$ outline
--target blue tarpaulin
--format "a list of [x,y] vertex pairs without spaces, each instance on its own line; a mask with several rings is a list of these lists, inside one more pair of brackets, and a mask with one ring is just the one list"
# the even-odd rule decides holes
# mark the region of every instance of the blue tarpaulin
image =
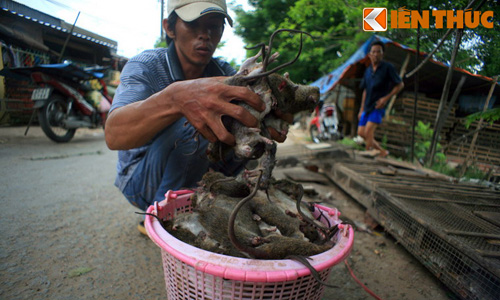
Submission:
[[[356,63],[357,63],[364,59],[367,55],[370,49],[370,45],[374,42],[378,40],[382,41],[384,44],[393,42],[390,39],[376,35],[372,35],[346,62],[339,67],[332,71],[326,75],[320,78],[311,84],[312,86],[316,86],[320,88],[320,93],[325,94],[334,88],[339,81],[349,68],[354,67]],[[403,48],[408,48],[408,47],[400,45]]]

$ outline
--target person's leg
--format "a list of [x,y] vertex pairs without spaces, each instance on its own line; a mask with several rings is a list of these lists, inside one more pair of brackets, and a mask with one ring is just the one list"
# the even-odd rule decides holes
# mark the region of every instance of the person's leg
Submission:
[[157,135],[145,155],[138,164],[132,177],[123,192],[126,198],[134,205],[141,209],[145,210],[156,201],[162,201],[166,192],[170,190],[177,190],[185,188],[194,188],[208,170],[210,168],[223,173],[227,176],[236,174],[243,169],[244,163],[230,155],[225,158],[225,162],[210,163],[205,152],[209,142],[200,135],[196,141],[194,137],[196,130],[190,124],[186,124],[186,119],[182,118]]
[[380,109],[371,112],[368,117],[368,121],[365,129],[366,139],[365,137],[366,143],[366,150],[374,149],[379,150],[382,157],[386,157],[389,152],[382,148],[379,144],[375,139],[375,133],[376,129],[381,123],[386,110]]
[[366,149],[368,150],[375,149],[380,150],[377,142],[376,142],[374,138],[374,134],[378,124],[372,122],[368,122],[366,126],[365,133]]
[[366,130],[366,126],[360,126],[358,125],[357,135],[361,137],[366,140],[366,136],[365,138],[366,132],[365,134]]
[[208,170],[208,162],[205,152],[207,144],[206,140],[199,136],[199,142],[194,139],[195,129],[190,125],[185,125],[186,120],[182,118],[166,128],[156,136],[153,142],[135,169],[132,177],[123,192],[125,196],[129,201],[140,209],[145,210],[156,201],[160,201],[164,199],[164,195],[169,189],[176,190],[183,188],[196,186],[196,182],[200,180],[202,175]]
[[358,127],[357,134],[364,139],[366,139],[365,137],[366,133],[366,129],[367,119],[368,116],[364,111],[361,115],[361,116],[358,123]]

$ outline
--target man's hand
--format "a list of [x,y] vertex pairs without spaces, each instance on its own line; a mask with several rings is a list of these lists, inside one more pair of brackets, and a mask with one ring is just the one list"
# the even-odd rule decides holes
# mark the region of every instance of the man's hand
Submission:
[[375,108],[378,109],[384,108],[386,104],[389,100],[390,98],[387,96],[383,96],[385,97],[382,97],[378,100],[377,100]]
[[231,145],[235,144],[235,139],[233,135],[229,133],[223,124],[221,118],[223,115],[227,115],[237,120],[246,126],[251,127],[258,127],[258,120],[247,110],[240,106],[229,102],[233,100],[243,101],[259,111],[265,110],[265,105],[259,96],[246,87],[225,85],[224,81],[228,77],[212,77],[176,82],[167,88],[173,90],[172,96],[173,104],[178,107],[179,112],[208,140],[212,142],[219,140],[224,143]]

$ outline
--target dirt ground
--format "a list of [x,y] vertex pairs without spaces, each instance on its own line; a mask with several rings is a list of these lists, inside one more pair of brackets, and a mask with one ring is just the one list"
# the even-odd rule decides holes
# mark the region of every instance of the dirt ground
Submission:
[[[68,144],[56,144],[47,139],[38,127],[32,128],[27,136],[23,136],[25,128],[0,128],[0,173],[2,180],[0,198],[0,299],[167,299],[161,261],[160,250],[149,238],[137,232],[136,225],[141,218],[113,185],[115,173],[116,152],[108,150],[104,142],[102,130],[83,130]],[[356,277],[382,299],[449,299],[453,296],[443,285],[401,246],[381,229],[370,232],[363,231],[364,209],[334,185],[313,185],[328,205],[336,207],[359,227],[355,234],[354,247],[348,260]],[[337,289],[326,289],[324,299],[373,299],[353,280],[343,263],[333,268],[329,281],[341,287]],[[303,134],[291,132],[288,143],[304,143]],[[276,168],[275,176],[279,177],[281,172],[289,169]]]
[[[302,184],[316,191],[319,195],[312,197],[306,197],[306,200],[316,201],[321,200],[328,206],[338,208],[346,220],[354,224],[355,228],[354,244],[351,254],[347,260],[354,274],[365,286],[382,299],[456,299],[452,292],[447,288],[415,258],[400,245],[387,233],[379,225],[372,231],[369,225],[376,225],[365,212],[365,208],[358,203],[333,183],[324,184],[308,183]],[[373,299],[351,276],[345,264],[339,264],[333,268],[329,283],[340,285],[341,289],[326,289],[324,299]],[[294,130],[289,136],[286,147],[291,143],[298,144],[309,143],[306,131]],[[274,174],[275,178],[284,178],[286,173],[300,172],[301,166],[276,167]],[[324,160],[312,160],[301,163],[321,167]]]

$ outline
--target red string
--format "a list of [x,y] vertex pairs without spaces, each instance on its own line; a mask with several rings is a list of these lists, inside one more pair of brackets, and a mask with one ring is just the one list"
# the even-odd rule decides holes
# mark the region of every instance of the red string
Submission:
[[362,283],[354,274],[351,268],[346,259],[344,262],[350,274],[357,283],[368,293],[374,298],[378,300],[383,300],[373,292]]

